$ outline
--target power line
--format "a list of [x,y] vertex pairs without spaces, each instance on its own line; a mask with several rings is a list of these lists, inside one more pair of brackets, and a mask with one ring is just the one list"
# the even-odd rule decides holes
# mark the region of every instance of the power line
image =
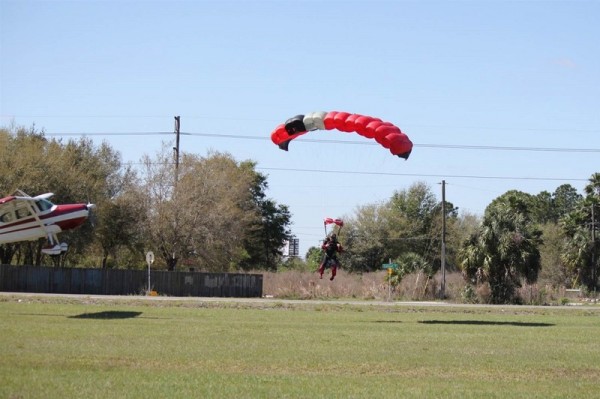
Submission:
[[[496,125],[491,126],[481,125],[452,125],[444,124],[414,123],[404,121],[401,126],[407,127],[445,129],[478,130],[512,131],[551,132],[582,133],[599,133],[600,129],[594,128],[589,129],[568,127],[569,128],[555,127],[500,126]],[[126,114],[115,114],[111,115],[91,114],[74,115],[66,114],[60,115],[32,114],[0,114],[0,119],[31,118],[51,118],[66,119],[80,118],[99,119],[168,119],[172,115]],[[244,117],[233,116],[229,115],[217,116],[213,114],[197,115],[186,115],[185,119],[203,119],[235,121],[261,121],[278,123],[276,119],[270,118]]]
[[547,181],[589,181],[589,179],[575,178],[536,177],[525,177],[503,176],[491,176],[469,175],[429,174],[405,173],[380,172],[350,171],[336,170],[314,169],[288,168],[280,168],[256,167],[256,169],[263,170],[270,170],[292,172],[330,173],[337,174],[373,175],[390,176],[428,177],[443,178],[483,179],[496,180],[524,180]]
[[480,150],[491,150],[514,151],[528,151],[551,152],[584,152],[595,153],[600,152],[600,149],[588,148],[568,148],[546,147],[528,147],[506,146],[495,146],[473,145],[460,145],[438,144],[415,144],[415,146],[427,148],[452,148],[457,149]]
[[[528,177],[477,175],[460,175],[438,174],[401,173],[389,172],[356,171],[346,170],[307,169],[299,168],[264,167],[263,167],[256,166],[256,170],[293,172],[328,173],[334,174],[367,175],[394,176],[421,177],[447,178],[468,179],[495,180],[514,180],[537,181],[577,181],[588,182],[590,179],[580,178],[541,177],[536,177],[532,176]],[[130,166],[150,164],[151,165],[156,165],[161,163],[128,162],[123,163]],[[169,163],[170,166],[174,164]]]
[[80,133],[48,133],[44,132],[44,135],[52,137],[61,136],[73,136],[77,137],[82,136],[141,136],[164,135],[173,135],[173,132],[94,132],[88,133],[84,132]]
[[[556,147],[543,147],[509,146],[476,145],[454,144],[414,143],[414,147],[446,149],[481,150],[539,152],[585,153],[600,153],[600,148],[578,148]],[[129,136],[173,135],[173,132],[97,132],[93,133],[45,133],[46,136]],[[229,134],[200,133],[189,132],[180,132],[180,135],[204,137],[252,140],[261,140],[265,141],[270,140],[270,137]],[[294,141],[302,142],[332,144],[353,145],[365,145],[372,146],[379,145],[378,143],[358,141],[323,139],[315,139],[299,138]]]
[[[588,181],[588,179],[574,178],[530,177],[498,176],[458,175],[453,175],[380,172],[348,171],[316,169],[282,168],[256,167],[259,170],[268,170],[294,172],[329,173],[342,174],[369,175],[424,177],[469,179],[506,180],[555,181]],[[572,152],[600,152],[600,149],[556,148],[530,147],[475,146],[469,145],[425,144],[413,144],[416,146],[435,148],[444,148],[480,150],[535,151]],[[270,138],[262,136],[251,136],[243,135],[199,133],[181,132],[177,129],[175,133],[178,139],[179,135],[242,139],[269,140]],[[115,132],[111,133],[68,133],[64,134],[54,133],[48,133],[47,136],[74,135],[80,136],[91,135],[170,135],[175,134],[172,132]],[[337,140],[328,140],[300,139],[298,141],[325,143],[347,144],[360,145],[375,145],[375,143]],[[139,165],[140,163],[129,162],[128,165]]]

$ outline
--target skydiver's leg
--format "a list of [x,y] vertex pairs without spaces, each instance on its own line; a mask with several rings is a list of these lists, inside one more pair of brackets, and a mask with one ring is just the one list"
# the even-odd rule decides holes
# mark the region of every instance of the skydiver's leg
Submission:
[[337,261],[333,261],[332,264],[332,274],[330,278],[330,281],[333,281],[336,275],[337,268],[338,264]]
[[322,260],[318,270],[320,274],[320,278],[322,279],[324,272],[328,262],[328,257],[325,253],[322,258]]
[[320,279],[324,278],[323,277],[323,275],[325,267],[325,262],[323,262],[325,261],[321,262],[320,267],[319,265],[318,271],[320,275]]

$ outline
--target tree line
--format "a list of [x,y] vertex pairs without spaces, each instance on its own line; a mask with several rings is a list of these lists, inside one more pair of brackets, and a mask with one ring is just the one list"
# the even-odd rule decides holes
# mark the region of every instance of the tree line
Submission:
[[[53,260],[57,265],[112,268],[140,268],[145,266],[145,252],[152,249],[158,257],[155,267],[170,270],[193,268],[206,271],[275,270],[286,268],[316,270],[321,258],[320,247],[309,248],[305,260],[283,258],[282,248],[291,235],[291,214],[288,207],[267,197],[268,178],[257,171],[255,161],[238,161],[228,153],[212,152],[204,156],[184,153],[176,171],[171,148],[165,145],[155,155],[144,155],[137,170],[123,163],[120,154],[105,142],[97,147],[87,138],[64,141],[45,137],[44,132],[31,128],[14,127],[0,129],[0,193],[7,196],[18,188],[32,195],[52,191],[59,202],[94,202],[97,206],[88,224],[74,231],[61,233],[71,247],[65,256]],[[446,265],[449,270],[459,271],[472,286],[488,285],[491,303],[516,302],[516,289],[524,282],[536,282],[540,276],[555,286],[597,288],[599,260],[598,254],[600,199],[600,173],[593,173],[582,194],[569,184],[560,185],[553,193],[545,191],[535,195],[512,190],[491,201],[482,216],[459,212],[459,208],[448,201],[444,207],[427,184],[419,182],[397,191],[385,202],[361,205],[350,215],[346,215],[342,238],[346,250],[341,256],[343,268],[356,273],[375,271],[390,261],[399,265],[392,278],[399,282],[406,273],[421,271],[431,277],[440,270],[441,262],[442,221],[446,222]],[[5,264],[42,264],[42,241],[0,245],[0,261]]]
[[[229,154],[215,152],[204,156],[184,153],[175,174],[173,155],[166,145],[154,156],[144,155],[139,171],[123,163],[119,154],[106,142],[96,147],[88,138],[64,141],[46,138],[42,130],[20,128],[0,129],[0,193],[8,196],[18,189],[32,195],[53,191],[56,202],[92,202],[96,205],[88,223],[75,230],[61,233],[61,239],[69,242],[69,251],[63,256],[52,260],[58,265],[112,268],[145,267],[145,252],[152,250],[157,255],[156,267],[171,270],[178,268],[196,268],[209,271],[247,270],[252,269],[275,270],[281,261],[283,244],[290,236],[291,215],[288,207],[267,197],[268,182],[266,176],[256,171],[253,161],[238,162]],[[21,264],[40,265],[43,260],[41,252],[44,240],[0,245],[0,261],[5,264]]]
[[[487,285],[490,291],[489,301],[493,303],[519,302],[516,290],[524,282],[535,283],[542,273],[544,280],[555,287],[582,287],[591,292],[598,288],[600,228],[600,173],[593,173],[582,195],[570,184],[563,184],[552,193],[545,191],[535,195],[513,190],[509,191],[495,199],[487,207],[482,217],[468,214],[459,215],[458,210],[452,203],[446,202],[447,241],[446,248],[447,268],[462,272],[466,280],[474,286]],[[342,261],[348,269],[358,271],[374,271],[390,261],[399,265],[393,276],[397,282],[407,273],[421,271],[431,278],[441,267],[442,206],[426,183],[415,183],[410,188],[397,191],[386,203],[365,205],[359,208],[354,216],[349,218],[344,236],[347,252],[342,255]],[[318,260],[318,250],[312,247],[308,257],[314,261]]]
[[[523,282],[535,283],[542,274],[544,281],[556,287],[582,287],[591,292],[598,288],[600,212],[600,173],[593,173],[582,195],[570,184],[563,184],[552,193],[545,191],[535,195],[513,190],[507,192],[489,203],[482,216],[467,214],[459,215],[458,209],[450,201],[445,204],[447,230],[445,255],[448,269],[461,272],[468,283],[474,287],[484,285],[490,287],[489,301],[493,303],[507,303],[519,301],[516,290]],[[441,269],[442,222],[444,218],[441,203],[426,183],[417,182],[407,189],[398,190],[385,203],[361,205],[351,217],[345,219],[343,239],[347,251],[340,256],[344,268],[357,272],[376,271],[389,262],[399,265],[391,277],[391,282],[399,283],[404,275],[419,271],[431,278]],[[314,246],[307,254],[307,260],[314,264],[319,262],[321,252]]]

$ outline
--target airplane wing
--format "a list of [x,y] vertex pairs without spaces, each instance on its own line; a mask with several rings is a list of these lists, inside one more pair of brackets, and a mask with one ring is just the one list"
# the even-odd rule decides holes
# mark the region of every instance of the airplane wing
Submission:
[[0,207],[1,209],[1,205],[8,203],[16,199],[16,197],[14,196],[6,196],[8,197],[1,198],[0,201]]

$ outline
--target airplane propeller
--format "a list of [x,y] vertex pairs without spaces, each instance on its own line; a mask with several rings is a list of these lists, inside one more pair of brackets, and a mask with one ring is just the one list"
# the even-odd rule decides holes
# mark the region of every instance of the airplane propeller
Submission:
[[95,227],[96,225],[96,213],[93,211],[96,207],[96,205],[92,203],[88,202],[86,206],[88,210],[89,214],[88,213],[88,218],[92,227]]

